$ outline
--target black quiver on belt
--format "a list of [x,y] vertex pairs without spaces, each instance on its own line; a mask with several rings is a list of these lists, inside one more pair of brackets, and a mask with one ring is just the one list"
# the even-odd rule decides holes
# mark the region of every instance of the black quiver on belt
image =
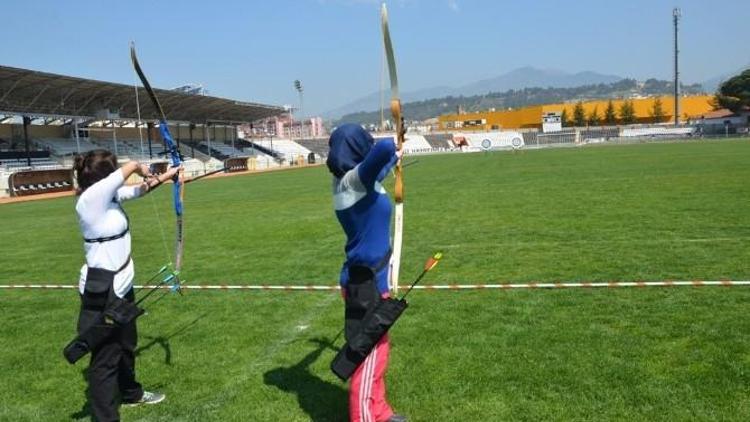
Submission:
[[346,344],[341,348],[331,364],[331,369],[338,377],[344,381],[348,380],[357,368],[366,358],[408,306],[406,301],[401,299],[382,299],[376,287],[375,275],[377,271],[365,266],[350,266],[349,271],[349,281],[346,286],[345,332]]
[[85,288],[82,298],[81,314],[79,318],[79,335],[64,348],[63,355],[70,364],[74,364],[89,352],[96,349],[107,340],[118,327],[130,323],[145,312],[133,303],[133,297],[131,292],[125,299],[118,298],[114,293],[113,286],[114,277],[122,268],[117,271],[111,271],[95,268],[89,268],[87,274]]
[[361,324],[361,331],[344,345],[331,363],[331,370],[343,381],[348,380],[360,364],[364,361],[375,346],[389,330],[407,307],[407,302],[401,299],[394,299],[389,298],[381,301]]

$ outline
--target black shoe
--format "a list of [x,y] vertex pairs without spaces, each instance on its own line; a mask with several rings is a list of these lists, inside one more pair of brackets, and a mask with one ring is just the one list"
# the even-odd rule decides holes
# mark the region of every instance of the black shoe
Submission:
[[407,418],[405,416],[401,415],[393,414],[388,420],[388,422],[407,422]]

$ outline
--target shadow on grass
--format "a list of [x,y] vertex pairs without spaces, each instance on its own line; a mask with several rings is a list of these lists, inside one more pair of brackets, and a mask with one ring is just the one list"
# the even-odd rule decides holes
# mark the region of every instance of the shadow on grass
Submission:
[[172,357],[171,345],[170,345],[169,340],[185,332],[208,314],[202,314],[189,323],[173,332],[164,336],[144,336],[149,342],[137,348],[135,351],[136,358],[145,352],[157,345],[163,349],[165,354],[165,364],[171,365]]
[[317,343],[317,347],[306,355],[295,365],[288,367],[281,367],[270,370],[264,374],[264,384],[274,386],[283,391],[296,394],[299,406],[309,417],[312,422],[348,421],[348,394],[346,389],[340,385],[323,380],[310,371],[310,367],[320,356],[325,349],[329,348],[336,350],[333,346],[333,342],[323,339],[315,339],[310,342]]
[[[172,352],[169,340],[185,332],[208,314],[202,314],[189,323],[171,333],[164,336],[144,336],[149,342],[139,347],[135,351],[136,358],[144,352],[157,345],[163,349],[165,354],[165,364],[171,365]],[[80,410],[71,414],[70,418],[74,420],[79,420],[88,418],[92,418],[90,401],[88,399],[89,395],[88,390],[88,366],[81,370],[81,374],[87,386],[85,394],[86,400]],[[157,385],[152,387],[157,389],[161,385]]]
[[70,418],[74,420],[79,420],[88,418],[93,421],[93,419],[91,412],[91,407],[90,403],[88,399],[89,396],[88,391],[88,367],[86,367],[81,370],[81,374],[83,379],[87,386],[85,393],[86,400],[79,411],[70,414]]

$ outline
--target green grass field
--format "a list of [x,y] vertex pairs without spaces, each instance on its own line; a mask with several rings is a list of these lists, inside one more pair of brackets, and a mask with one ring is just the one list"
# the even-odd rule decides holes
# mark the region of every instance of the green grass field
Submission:
[[[746,317],[750,290],[739,287],[530,291],[416,292],[408,312],[392,332],[393,348],[388,381],[390,402],[413,421],[576,420],[750,420],[750,323]],[[416,276],[424,259],[437,249],[446,253],[442,264],[427,279],[426,284],[549,281],[750,279],[750,141],[732,141],[597,147],[504,153],[418,157],[419,163],[406,169],[405,242],[402,283]],[[139,377],[145,386],[167,392],[167,402],[155,407],[122,409],[123,420],[346,421],[347,389],[327,369],[335,352],[330,342],[342,325],[343,308],[338,293],[226,292],[191,291],[183,297],[167,296],[140,319]],[[321,168],[207,180],[187,185],[185,203],[186,244],[183,277],[193,284],[335,284],[342,259],[344,238],[333,216],[328,173]],[[87,418],[82,363],[71,367],[61,357],[61,347],[73,336],[79,300],[75,291],[2,290],[0,296],[3,320],[0,330],[0,420],[73,420]],[[0,284],[39,283],[74,284],[83,258],[72,198],[0,205]],[[145,280],[172,254],[174,223],[169,188],[128,205],[138,279]]]

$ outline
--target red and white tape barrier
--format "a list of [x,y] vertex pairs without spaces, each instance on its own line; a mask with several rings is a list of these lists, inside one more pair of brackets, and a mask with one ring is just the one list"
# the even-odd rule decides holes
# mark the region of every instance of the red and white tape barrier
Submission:
[[[457,284],[435,285],[422,285],[414,286],[415,290],[480,290],[487,289],[498,290],[521,289],[550,289],[583,288],[673,287],[697,287],[720,286],[726,287],[739,286],[750,286],[750,281],[744,280],[729,280],[707,281],[698,280],[690,281],[666,281],[640,281],[626,282],[622,281],[600,282],[543,282],[496,284]],[[185,290],[252,290],[281,291],[340,291],[339,285],[237,285],[223,284],[221,285],[186,285],[181,288]],[[12,284],[8,285],[0,285],[0,289],[78,289],[79,285],[45,284]],[[138,289],[143,288],[152,288],[156,286],[134,286]],[[162,288],[169,289],[168,285]]]

